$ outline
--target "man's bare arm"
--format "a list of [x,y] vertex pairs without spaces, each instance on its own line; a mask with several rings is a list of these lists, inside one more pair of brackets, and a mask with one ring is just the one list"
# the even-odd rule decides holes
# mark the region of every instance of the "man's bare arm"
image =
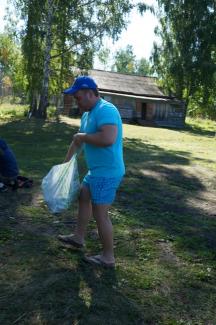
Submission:
[[64,162],[68,162],[72,157],[77,150],[79,149],[80,145],[75,144],[75,143],[73,140],[70,145],[64,161]]
[[94,145],[100,147],[104,147],[112,145],[116,140],[118,130],[116,125],[105,125],[101,127],[100,131],[93,134],[82,133],[78,133],[74,135],[74,143],[78,145],[82,144],[83,142],[85,143]]

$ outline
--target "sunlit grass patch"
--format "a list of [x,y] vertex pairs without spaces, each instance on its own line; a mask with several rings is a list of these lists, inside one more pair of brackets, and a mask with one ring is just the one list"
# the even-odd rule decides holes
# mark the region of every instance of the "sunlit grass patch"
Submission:
[[0,104],[0,120],[8,120],[20,118],[24,117],[27,113],[28,109],[27,105],[12,104],[8,103],[2,103],[4,104]]

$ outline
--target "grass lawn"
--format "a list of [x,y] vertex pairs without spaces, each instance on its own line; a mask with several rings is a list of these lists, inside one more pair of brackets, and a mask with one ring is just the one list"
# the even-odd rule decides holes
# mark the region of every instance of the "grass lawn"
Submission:
[[[94,268],[85,264],[82,260],[82,253],[60,248],[56,236],[60,233],[68,234],[73,231],[77,208],[76,203],[70,210],[54,217],[48,210],[43,201],[40,186],[42,179],[53,165],[62,162],[73,134],[78,130],[79,120],[62,117],[58,122],[53,119],[45,122],[23,118],[21,113],[5,113],[11,111],[0,108],[0,136],[6,139],[16,154],[20,167],[20,174],[34,179],[34,187],[30,189],[20,189],[16,192],[0,193],[0,202],[0,325],[20,324],[49,324],[58,325],[85,324],[111,325],[115,324],[212,325],[216,324],[216,153],[215,122],[188,119],[186,128],[182,130],[144,127],[124,124],[124,152],[127,172],[110,213],[113,221],[116,258],[117,266],[115,271]],[[100,246],[95,229],[95,222],[91,221],[88,230],[86,251],[90,254],[99,252]],[[81,178],[85,172],[84,159],[80,157],[79,165]]]

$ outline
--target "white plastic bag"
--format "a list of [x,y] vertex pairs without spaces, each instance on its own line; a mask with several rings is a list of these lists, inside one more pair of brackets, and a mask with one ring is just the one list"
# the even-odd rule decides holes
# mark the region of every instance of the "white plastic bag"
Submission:
[[52,167],[48,174],[43,178],[42,183],[42,189],[44,197],[48,207],[52,213],[58,213],[68,208],[73,201],[77,199],[80,189],[80,183],[78,170],[77,157],[75,153],[69,162],[57,165]]

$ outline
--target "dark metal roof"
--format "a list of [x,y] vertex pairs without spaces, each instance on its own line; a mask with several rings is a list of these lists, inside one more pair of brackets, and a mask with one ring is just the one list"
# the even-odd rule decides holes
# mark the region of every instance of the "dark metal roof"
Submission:
[[156,83],[156,78],[152,77],[141,76],[111,72],[99,70],[89,70],[89,74],[96,82],[98,86],[99,90],[107,91],[115,93],[129,94],[133,95],[142,96],[147,96],[165,98],[172,98],[168,96],[165,96]]

